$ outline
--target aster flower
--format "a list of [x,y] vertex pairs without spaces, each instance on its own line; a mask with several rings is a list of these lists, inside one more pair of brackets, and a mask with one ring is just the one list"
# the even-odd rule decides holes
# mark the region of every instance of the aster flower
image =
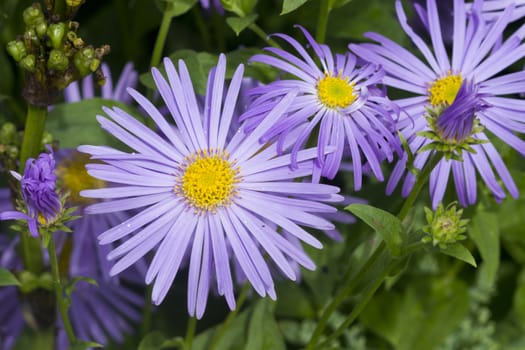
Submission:
[[[108,65],[104,63],[102,64],[101,68],[106,80],[101,89],[100,97],[104,99],[109,99],[119,101],[128,104],[131,102],[131,97],[126,93],[126,88],[131,87],[136,87],[138,80],[138,73],[134,68],[133,63],[129,62],[124,67],[122,71],[115,87],[113,87],[113,81],[111,72]],[[68,85],[64,91],[64,95],[65,101],[71,103],[96,97],[95,86],[92,75],[88,75],[81,81],[81,85],[76,81]]]
[[[69,193],[67,204],[77,206],[76,214],[82,216],[68,225],[73,232],[71,236],[71,245],[67,245],[71,250],[69,262],[69,274],[71,279],[78,277],[87,277],[97,281],[97,287],[82,280],[78,282],[71,296],[71,306],[69,310],[70,319],[75,333],[79,339],[95,341],[101,344],[106,344],[111,340],[118,342],[123,342],[125,333],[133,332],[132,323],[137,323],[141,317],[141,309],[144,303],[143,294],[137,286],[143,278],[143,266],[139,264],[118,277],[111,277],[109,273],[112,264],[105,258],[111,250],[111,245],[103,246],[99,245],[96,238],[98,234],[105,231],[130,217],[127,213],[121,212],[104,214],[95,216],[85,214],[85,207],[93,201],[78,195],[82,189],[95,187],[100,188],[105,186],[104,182],[91,177],[87,173],[85,167],[88,157],[84,154],[68,149],[61,149],[56,153],[57,165],[56,171],[60,188]],[[62,328],[58,336],[59,347],[64,350],[70,346],[65,332]]]
[[27,221],[30,233],[37,238],[38,234],[38,226],[39,222],[45,224],[52,223],[62,209],[62,206],[58,195],[55,189],[56,183],[56,177],[54,173],[55,166],[55,162],[52,151],[51,153],[41,153],[37,159],[31,158],[27,160],[25,165],[24,174],[21,175],[13,171],[11,173],[20,183],[23,200],[25,204],[27,212],[17,211],[7,211],[0,213],[0,220],[10,220],[14,219]]
[[[483,0],[481,5],[481,9],[483,14],[484,19],[488,21],[493,21],[497,20],[499,16],[503,13],[506,8],[512,4],[515,5],[515,9],[512,14],[511,21],[515,21],[524,17],[525,15],[525,0]],[[474,6],[479,6],[472,3],[467,3],[466,6],[467,10],[471,9]]]
[[[451,58],[442,41],[439,17],[435,0],[427,0],[427,21],[433,50],[408,26],[406,16],[400,1],[396,1],[396,8],[400,24],[424,57],[424,62],[399,45],[379,34],[367,33],[367,37],[377,42],[358,45],[350,45],[350,49],[365,59],[375,62],[383,66],[387,74],[384,80],[385,84],[408,92],[416,96],[394,101],[405,110],[406,114],[402,113],[399,122],[402,134],[407,140],[411,150],[415,154],[414,167],[421,169],[427,161],[431,152],[418,151],[435,140],[425,132],[432,131],[446,143],[452,143],[459,138],[470,143],[471,151],[462,152],[462,159],[442,159],[433,170],[430,177],[430,191],[434,209],[443,198],[451,171],[459,200],[463,206],[476,202],[476,171],[497,199],[505,198],[506,193],[498,181],[497,175],[513,198],[518,195],[518,190],[501,157],[486,135],[487,130],[525,156],[525,143],[514,134],[525,130],[523,114],[525,110],[524,102],[506,95],[522,92],[525,81],[525,72],[510,73],[495,77],[525,55],[520,32],[516,32],[503,42],[499,42],[506,27],[513,17],[514,6],[510,5],[494,23],[485,23],[481,10],[482,1],[476,1],[469,12],[461,0],[454,0],[454,22]],[[391,193],[406,172],[408,156],[406,154],[396,165],[387,185],[387,192]],[[414,184],[415,176],[408,172],[402,190],[403,196],[407,196]],[[433,126],[427,117],[429,109],[433,115],[441,115]],[[462,85],[465,90],[460,94]]]
[[236,308],[230,265],[231,258],[238,263],[254,288],[262,296],[276,297],[273,280],[264,255],[268,255],[289,279],[295,280],[296,276],[287,257],[310,269],[316,267],[310,258],[282,235],[264,223],[269,220],[311,246],[321,248],[321,243],[299,225],[322,229],[332,229],[333,225],[315,214],[336,210],[323,202],[339,201],[338,187],[293,181],[298,177],[311,175],[312,164],[317,152],[311,148],[297,153],[297,171],[290,171],[290,154],[278,155],[276,144],[260,145],[259,139],[281,115],[294,98],[294,93],[287,95],[249,135],[240,129],[231,139],[227,137],[243,74],[243,65],[237,67],[223,102],[226,59],[221,54],[217,67],[210,71],[204,109],[200,112],[186,65],[179,60],[178,73],[170,59],[164,59],[168,82],[155,67],[152,72],[156,85],[176,124],[175,128],[168,123],[150,101],[132,89],[127,90],[154,121],[161,135],[155,133],[119,108],[104,108],[110,119],[99,115],[98,120],[103,128],[134,150],[131,154],[102,146],[81,146],[79,150],[106,164],[88,164],[88,173],[94,177],[115,183],[116,187],[83,191],[81,195],[91,198],[103,198],[111,200],[89,206],[86,211],[94,214],[141,208],[138,214],[101,234],[99,243],[106,244],[123,240],[107,257],[117,261],[109,273],[113,275],[120,273],[153,249],[155,253],[144,280],[153,284],[152,299],[155,304],[161,303],[169,290],[185,256],[189,255],[188,298],[188,312],[200,318],[204,314],[211,281],[216,281],[218,293],[224,296],[230,308]]
[[[297,53],[293,54],[279,48],[265,48],[273,55],[261,54],[252,57],[251,61],[262,62],[292,75],[297,79],[284,79],[253,89],[252,93],[256,98],[249,111],[241,117],[247,121],[247,128],[253,128],[263,120],[269,110],[291,91],[298,90],[298,94],[286,110],[286,114],[276,122],[263,136],[262,140],[267,142],[278,135],[281,143],[291,130],[303,127],[292,149],[292,166],[295,167],[298,151],[304,147],[314,130],[318,125],[317,149],[318,153],[314,171],[314,181],[318,181],[321,175],[333,179],[340,167],[345,146],[349,147],[354,170],[354,185],[356,190],[360,190],[362,183],[363,163],[367,163],[377,179],[384,180],[380,164],[384,157],[391,161],[393,157],[393,150],[399,149],[399,142],[393,131],[394,123],[391,114],[395,108],[377,87],[385,73],[374,64],[360,64],[355,56],[349,53],[333,55],[328,46],[317,43],[305,29],[299,26],[315,54],[314,58],[293,38],[284,34],[273,34],[292,46]],[[327,155],[324,150],[329,146],[334,146],[336,151]],[[320,67],[315,61],[320,61]]]

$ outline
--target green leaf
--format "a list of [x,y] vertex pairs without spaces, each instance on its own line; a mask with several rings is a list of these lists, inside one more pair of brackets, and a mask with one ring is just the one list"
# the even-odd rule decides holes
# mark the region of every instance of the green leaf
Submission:
[[402,255],[402,248],[405,234],[400,220],[395,216],[383,210],[364,204],[352,204],[344,208],[364,221],[368,225],[374,229],[384,240],[393,257],[398,257]]
[[244,349],[257,350],[263,350],[267,349],[278,350],[285,350],[286,348],[283,337],[277,324],[273,312],[273,308],[276,303],[266,298],[258,300],[255,306],[250,319],[248,331],[247,342]]
[[476,261],[475,260],[471,253],[465,246],[460,243],[456,243],[448,245],[445,248],[440,250],[441,253],[451,256],[455,258],[463,261],[473,266],[473,267],[477,267]]
[[[236,350],[249,349],[244,346],[246,341],[247,333],[247,326],[249,322],[249,317],[252,309],[248,308],[237,315],[228,327],[226,331],[217,343],[214,349],[217,350]],[[195,338],[191,350],[207,350],[213,337],[219,329],[221,325],[219,325],[199,334]]]
[[255,6],[258,0],[221,0],[222,6],[227,10],[236,14],[240,17],[244,17],[252,13]]
[[72,350],[85,350],[91,348],[102,348],[103,346],[104,345],[94,342],[90,341],[86,341],[77,339],[72,345],[69,349]]
[[281,15],[283,15],[291,12],[297,9],[306,3],[309,0],[283,0],[282,10],[280,14]]
[[139,119],[143,117],[134,109],[118,101],[95,98],[72,103],[65,103],[54,105],[52,110],[49,114],[46,124],[46,128],[60,144],[61,148],[75,148],[80,145],[87,144],[117,146],[121,146],[118,140],[107,133],[103,131],[96,119],[97,115],[104,115],[102,107],[118,107]]
[[170,16],[175,17],[182,15],[188,11],[196,4],[197,0],[156,0],[157,4],[160,10],[169,14]]
[[500,236],[498,223],[496,214],[480,211],[475,215],[470,224],[469,229],[470,236],[478,248],[483,262],[481,266],[479,274],[480,278],[479,282],[483,288],[489,289],[493,287],[496,281],[500,260]]
[[225,19],[227,23],[232,29],[236,34],[237,36],[245,29],[250,25],[255,22],[258,17],[258,15],[256,14],[252,14],[245,17],[229,17]]
[[162,346],[166,340],[165,336],[159,331],[152,331],[145,336],[140,343],[138,347],[138,350],[158,350],[162,348]]
[[10,272],[9,270],[2,268],[0,268],[0,287],[7,286],[19,286],[21,285],[19,280],[17,279],[15,275]]

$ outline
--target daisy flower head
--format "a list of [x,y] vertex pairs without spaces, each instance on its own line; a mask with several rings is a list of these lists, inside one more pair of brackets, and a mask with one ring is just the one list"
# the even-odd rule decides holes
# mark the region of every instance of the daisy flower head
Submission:
[[[449,54],[443,42],[436,0],[427,0],[426,21],[428,25],[431,47],[409,27],[401,2],[396,0],[396,9],[401,26],[421,53],[423,60],[389,39],[377,33],[364,34],[375,42],[349,46],[351,50],[365,59],[380,64],[386,71],[384,82],[388,86],[408,92],[414,96],[394,101],[404,110],[399,119],[399,127],[415,156],[414,167],[421,170],[431,154],[428,145],[440,139],[441,144],[448,144],[457,155],[460,149],[467,150],[459,158],[445,157],[432,170],[429,186],[434,209],[443,198],[451,171],[460,203],[464,206],[475,203],[477,190],[477,173],[497,199],[505,198],[506,194],[498,178],[513,198],[518,195],[517,187],[497,150],[486,135],[487,131],[525,156],[525,143],[515,133],[525,131],[525,102],[507,95],[522,93],[525,82],[525,72],[499,74],[525,55],[525,50],[520,29],[501,43],[502,33],[513,18],[514,4],[509,5],[495,22],[486,22],[481,11],[483,2],[476,1],[469,12],[463,0],[454,0],[454,18],[452,47]],[[387,185],[389,195],[405,175],[402,193],[406,197],[414,185],[415,175],[407,171],[408,156],[406,154],[396,165]]]
[[[272,108],[285,96],[289,95],[290,91],[297,90],[297,94],[283,116],[263,135],[263,141],[268,141],[276,137],[281,141],[286,138],[291,130],[302,128],[291,151],[292,157],[292,166],[296,166],[298,151],[303,148],[318,126],[319,130],[316,143],[318,152],[314,170],[314,181],[318,181],[321,175],[333,179],[340,167],[345,146],[349,148],[354,171],[354,186],[356,190],[361,188],[362,183],[363,163],[368,164],[372,172],[379,180],[384,180],[380,164],[383,159],[392,160],[394,150],[399,149],[399,142],[393,130],[395,125],[392,115],[395,107],[377,86],[382,80],[384,73],[378,66],[369,63],[361,64],[356,56],[349,53],[333,55],[330,49],[327,45],[317,43],[305,29],[299,26],[314,54],[312,55],[295,39],[285,34],[273,34],[283,40],[294,49],[294,53],[271,47],[264,49],[270,54],[259,54],[252,57],[251,61],[261,62],[279,69],[292,76],[278,81],[253,89],[254,102],[251,108],[241,118],[247,122],[247,128],[253,128],[266,118],[267,110]],[[325,149],[330,146],[335,147],[335,152],[326,154]]]
[[265,256],[274,261],[289,279],[295,280],[296,276],[289,262],[289,258],[310,269],[315,267],[311,259],[275,229],[266,224],[266,219],[310,245],[320,249],[321,243],[301,226],[319,229],[333,229],[333,224],[316,214],[336,211],[329,203],[341,200],[337,187],[321,184],[296,182],[295,178],[311,175],[313,161],[317,153],[313,148],[297,153],[297,170],[290,170],[290,154],[279,155],[275,144],[261,144],[260,139],[293,101],[295,94],[291,93],[267,113],[267,118],[249,133],[241,129],[231,137],[227,137],[242,81],[243,65],[237,68],[229,86],[225,87],[226,58],[221,54],[218,64],[209,74],[204,109],[199,108],[188,71],[183,61],[178,61],[178,71],[169,59],[164,60],[167,79],[154,67],[152,74],[159,92],[169,110],[174,126],[169,123],[151,102],[133,89],[127,90],[157,125],[157,134],[119,108],[104,108],[109,117],[98,116],[100,126],[134,150],[131,154],[103,146],[81,146],[79,150],[104,163],[87,165],[88,173],[96,178],[113,183],[113,187],[83,191],[80,195],[90,198],[105,198],[106,202],[90,205],[86,210],[90,213],[105,213],[140,208],[137,214],[99,235],[101,245],[120,241],[107,257],[116,261],[110,272],[114,276],[132,265],[150,251],[155,251],[145,277],[145,283],[153,283],[152,301],[159,305],[166,296],[185,257],[189,256],[188,295],[188,311],[199,318],[203,315],[212,281],[216,283],[218,294],[224,296],[231,310],[236,306],[230,264],[232,259],[239,265],[256,291],[262,296],[276,297],[273,280]]

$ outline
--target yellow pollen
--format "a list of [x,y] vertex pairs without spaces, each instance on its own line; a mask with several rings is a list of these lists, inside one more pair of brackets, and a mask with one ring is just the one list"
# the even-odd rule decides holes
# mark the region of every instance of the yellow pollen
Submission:
[[105,182],[101,180],[91,177],[87,172],[85,166],[89,159],[88,155],[78,152],[74,152],[71,157],[63,160],[56,168],[56,174],[62,188],[69,192],[68,201],[77,205],[82,204],[86,204],[92,200],[80,196],[79,192],[86,189],[105,188]]
[[180,183],[175,186],[175,191],[184,197],[197,212],[208,211],[215,212],[217,207],[224,206],[230,204],[232,197],[235,193],[235,185],[238,181],[239,167],[233,167],[229,160],[227,152],[205,150],[187,158],[187,165],[182,169],[183,175],[178,179]]
[[326,74],[323,78],[319,80],[317,86],[318,96],[321,102],[326,106],[330,108],[345,108],[355,101],[356,97],[353,87],[356,84],[348,82],[348,78],[342,78],[340,75],[336,76]]
[[460,75],[450,75],[450,74],[442,78],[436,79],[429,89],[429,98],[431,105],[435,107],[442,104],[451,105],[454,101],[459,90],[463,79]]

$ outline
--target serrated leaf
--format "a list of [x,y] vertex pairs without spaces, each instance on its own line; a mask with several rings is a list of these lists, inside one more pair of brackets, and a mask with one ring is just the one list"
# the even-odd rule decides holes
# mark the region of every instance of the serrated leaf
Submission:
[[361,219],[378,233],[385,242],[392,256],[397,257],[402,255],[403,238],[405,234],[400,220],[395,216],[385,211],[369,205],[361,204],[352,204],[344,208]]
[[2,268],[0,268],[0,287],[9,286],[19,286],[21,285],[19,280],[17,279],[15,275],[10,272],[9,270]]
[[446,248],[440,250],[441,253],[451,256],[455,258],[463,261],[473,266],[473,267],[477,267],[476,261],[475,260],[471,253],[465,246],[460,243],[456,243],[448,245],[447,244]]
[[283,0],[282,10],[280,14],[281,15],[283,15],[291,12],[294,11],[306,3],[309,0]]
[[496,214],[480,211],[473,218],[469,226],[469,234],[472,239],[478,248],[483,262],[479,273],[480,277],[479,281],[482,287],[488,289],[492,288],[496,281],[500,260],[500,236],[497,218]]
[[253,23],[255,22],[258,17],[258,15],[256,14],[252,14],[245,17],[230,17],[226,18],[226,22],[230,27],[236,34],[237,36],[245,29]]
[[96,119],[97,115],[104,115],[102,106],[111,107],[117,106],[139,119],[143,118],[135,109],[117,101],[98,98],[93,98],[73,103],[64,103],[54,105],[52,110],[49,114],[46,124],[46,128],[60,144],[61,148],[75,148],[82,144],[88,144],[117,146],[121,145],[114,137],[103,131]]

